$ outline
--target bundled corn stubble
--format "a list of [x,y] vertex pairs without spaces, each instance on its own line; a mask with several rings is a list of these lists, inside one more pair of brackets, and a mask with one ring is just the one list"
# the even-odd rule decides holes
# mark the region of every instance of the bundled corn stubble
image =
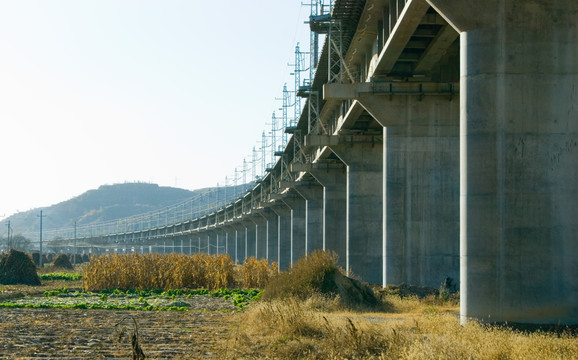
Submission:
[[210,256],[206,254],[185,255],[179,254],[131,254],[127,255],[111,254],[92,258],[86,266],[83,278],[83,282],[85,290],[128,289],[144,290],[149,289],[167,289],[200,288],[216,289],[229,287],[233,282],[233,262],[229,255],[216,255]]

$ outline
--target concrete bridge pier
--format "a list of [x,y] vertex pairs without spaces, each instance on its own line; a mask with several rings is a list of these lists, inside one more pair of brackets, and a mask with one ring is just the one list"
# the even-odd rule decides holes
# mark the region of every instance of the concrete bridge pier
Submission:
[[328,141],[327,145],[347,167],[346,178],[346,273],[359,275],[363,280],[373,284],[383,284],[383,234],[382,195],[383,191],[382,180],[382,173],[383,163],[382,158],[383,146],[381,138],[374,136],[352,135],[342,136],[320,137],[321,142]]
[[296,183],[294,188],[296,192],[306,200],[305,215],[305,254],[311,253],[313,251],[319,249],[323,249],[323,187],[319,184],[313,181],[308,181],[306,182],[300,182]]
[[256,227],[255,223],[248,218],[245,218],[242,222],[242,224],[245,229],[244,243],[241,246],[243,247],[242,258],[242,263],[249,257],[254,256],[255,252],[256,231]]
[[574,0],[543,1],[525,0],[427,0],[460,34],[461,58],[461,90],[460,147],[461,169],[460,204],[461,230],[461,319],[474,318],[494,322],[549,323],[578,324],[578,219],[576,212],[578,201],[578,36],[578,2]]
[[228,225],[224,227],[225,237],[225,253],[229,255],[233,261],[235,258],[235,254],[234,252],[235,248],[234,244],[235,236],[235,230],[233,226]]
[[323,242],[322,247],[324,250],[333,251],[338,255],[338,265],[345,269],[346,267],[347,246],[346,237],[346,203],[346,173],[345,166],[341,164],[333,166],[326,164],[322,167],[317,164],[312,164],[309,172],[323,187]]
[[236,249],[235,254],[235,262],[240,264],[244,262],[245,256],[245,247],[246,237],[247,233],[246,228],[242,223],[238,223],[235,227],[236,231],[235,245]]
[[216,252],[216,234],[213,230],[209,230],[208,232],[207,230],[205,234],[206,238],[206,253],[210,255],[215,254]]
[[243,223],[246,229],[245,254],[244,258],[246,259],[250,257],[256,257],[256,251],[257,235],[258,237],[257,230],[257,225],[253,220],[253,216],[249,216]]
[[193,238],[193,253],[200,253],[201,243],[201,239],[200,234],[198,231]]
[[[429,95],[425,93],[423,97],[398,95],[393,97],[376,95],[360,97],[359,101],[384,129],[384,146],[383,150],[384,168],[384,192],[383,196],[385,259],[384,273],[386,285],[403,283],[424,285],[437,288],[447,278],[452,279],[454,285],[459,286],[459,99],[458,95]],[[427,88],[435,88],[437,84],[428,84]],[[448,84],[439,84],[442,89]]]
[[291,268],[301,257],[305,256],[306,244],[306,200],[298,194],[294,189],[290,189],[287,193],[283,195],[283,201],[291,210],[291,237],[290,242],[291,246],[290,261]]
[[232,255],[232,258],[235,263],[239,263],[240,261],[240,257],[239,244],[243,242],[244,240],[244,235],[245,231],[243,227],[238,223],[234,223],[231,227],[235,230],[233,231],[231,241],[232,241],[231,245],[232,247],[231,251]]
[[208,253],[208,236],[206,231],[203,231],[199,233],[199,253]]
[[277,255],[279,270],[281,271],[291,267],[291,209],[283,203],[277,201],[270,207],[278,216],[278,236]]
[[215,253],[217,254],[221,254],[225,253],[226,245],[226,233],[222,227],[219,227],[215,229],[216,244]]
[[266,257],[267,233],[267,220],[260,215],[261,214],[255,213],[251,218],[256,227],[255,250],[254,256],[258,259],[264,258]]
[[264,257],[265,257],[269,263],[278,261],[277,256],[278,234],[278,217],[270,208],[265,208],[260,211],[260,215],[266,220],[266,232],[265,253]]

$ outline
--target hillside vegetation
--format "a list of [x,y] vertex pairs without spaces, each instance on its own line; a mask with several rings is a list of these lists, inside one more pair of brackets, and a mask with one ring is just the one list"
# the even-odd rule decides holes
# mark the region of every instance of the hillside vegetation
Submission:
[[[160,186],[156,184],[140,183],[123,183],[125,184],[103,185],[96,189],[90,190],[76,197],[42,209],[46,216],[43,220],[43,228],[49,230],[73,227],[76,220],[78,226],[95,224],[127,217],[157,210],[195,198],[199,198],[200,206],[215,202],[215,199],[231,198],[235,192],[233,187],[206,188],[192,191],[178,188]],[[38,216],[40,208],[14,214],[0,223],[0,228],[6,230],[6,221],[11,221],[12,234],[23,234],[39,231],[39,223]]]

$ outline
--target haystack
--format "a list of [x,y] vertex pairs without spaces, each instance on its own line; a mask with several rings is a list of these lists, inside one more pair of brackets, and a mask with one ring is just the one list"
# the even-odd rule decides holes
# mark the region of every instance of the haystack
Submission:
[[74,268],[70,261],[69,256],[66,254],[58,254],[54,259],[53,266],[56,268],[64,269],[69,270],[73,270]]
[[[32,259],[35,265],[38,266],[40,265],[40,260],[39,262],[40,256],[39,252],[33,252],[32,255]],[[50,262],[46,254],[43,254],[42,257],[42,262],[44,264],[42,265],[47,264]]]
[[372,289],[368,284],[356,279],[345,276],[342,272],[336,269],[334,271],[326,273],[320,293],[339,295],[341,305],[348,307],[374,307],[378,305],[379,301]]
[[30,256],[23,252],[12,249],[0,262],[0,284],[16,284],[37,285],[41,284],[40,279],[36,271],[36,267],[33,262]]
[[338,297],[341,305],[349,308],[368,307],[375,307],[380,303],[370,286],[358,280],[345,276],[342,269],[337,266],[337,254],[325,251],[314,251],[305,258],[300,259],[294,267],[286,272],[282,272],[268,282],[264,292],[264,299],[280,299],[288,297],[294,297],[305,299],[316,293]]

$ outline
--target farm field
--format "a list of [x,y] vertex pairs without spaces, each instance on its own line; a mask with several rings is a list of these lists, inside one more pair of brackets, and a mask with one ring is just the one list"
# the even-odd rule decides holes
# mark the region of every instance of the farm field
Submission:
[[[180,358],[207,359],[218,358],[218,340],[228,336],[233,320],[237,314],[233,301],[207,295],[194,296],[171,299],[173,303],[188,304],[185,311],[151,311],[83,309],[37,308],[0,308],[0,359],[39,359],[56,358],[79,359],[129,359],[132,355],[131,341],[128,335],[134,331],[133,319],[137,322],[140,345],[148,359],[161,359]],[[71,293],[81,288],[81,281],[53,281],[43,281],[43,286],[37,287],[21,285],[4,285],[0,294],[0,301],[24,302],[41,304],[50,301],[54,303],[65,298],[44,296],[45,292],[54,291],[68,286]],[[86,303],[86,299],[75,298],[69,303]],[[113,303],[111,296],[106,299],[106,303]],[[154,302],[153,298],[148,298],[148,302]]]
[[[150,359],[431,359],[578,359],[578,329],[559,326],[529,331],[472,322],[460,326],[458,294],[446,291],[447,281],[438,289],[398,286],[369,288],[366,284],[344,276],[336,264],[336,256],[325,252],[314,252],[308,258],[299,260],[294,269],[271,276],[268,263],[255,260],[234,267],[223,257],[141,256],[112,256],[99,258],[72,273],[41,274],[41,285],[0,285],[0,359],[137,359],[134,349],[139,349]],[[207,287],[170,288],[164,291],[144,284],[176,280],[192,282],[206,281]],[[196,277],[184,277],[178,269],[199,268],[202,263],[219,281]],[[163,272],[141,270],[164,264]],[[246,288],[258,287],[265,290],[230,290],[235,287]],[[221,283],[234,284],[228,287],[209,286]],[[159,280],[157,273],[168,275]],[[209,271],[196,271],[197,276]]]

